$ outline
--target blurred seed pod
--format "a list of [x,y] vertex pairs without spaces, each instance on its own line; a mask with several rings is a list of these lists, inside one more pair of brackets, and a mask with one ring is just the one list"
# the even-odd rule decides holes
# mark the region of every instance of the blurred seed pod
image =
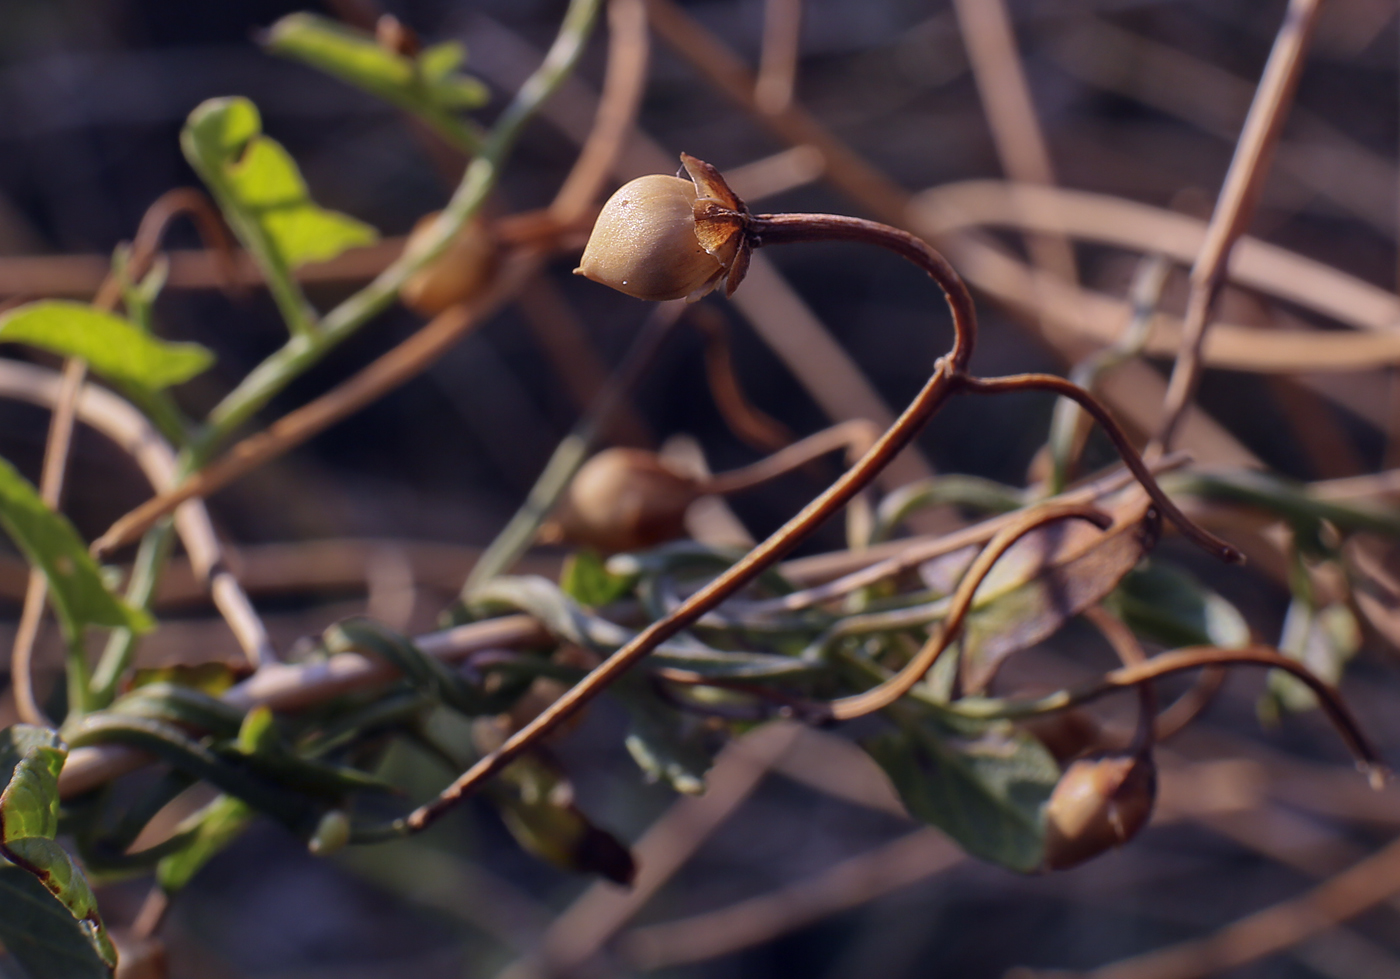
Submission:
[[1081,756],[1101,747],[1101,732],[1099,724],[1091,714],[1076,708],[1028,718],[1019,723],[1019,727],[1039,740],[1062,768]]
[[559,536],[569,544],[594,547],[603,552],[612,553],[642,549],[684,536],[684,519],[687,508],[702,492],[697,480],[674,469],[654,453],[630,448],[611,448],[598,453],[580,468],[553,519]]
[[1083,758],[1072,763],[1059,780],[1046,807],[1045,869],[1055,870],[1073,867],[1129,840],[1148,822],[1155,802],[1156,780],[1155,762],[1149,754],[1133,754]]
[[[450,306],[467,301],[480,294],[491,281],[497,267],[498,245],[488,221],[478,215],[462,227],[441,255],[408,278],[400,289],[400,299],[404,305],[424,316],[433,316]],[[432,212],[419,219],[408,238],[404,251],[410,251],[426,237],[441,212]]]
[[351,834],[351,825],[347,813],[340,809],[331,809],[323,815],[308,843],[308,848],[311,853],[318,856],[324,856],[339,850],[349,843]]
[[719,261],[705,250],[696,234],[694,211],[697,190],[691,181],[672,176],[655,174],[634,179],[617,190],[601,209],[576,273],[640,299],[658,301],[697,297],[712,290],[725,270]]

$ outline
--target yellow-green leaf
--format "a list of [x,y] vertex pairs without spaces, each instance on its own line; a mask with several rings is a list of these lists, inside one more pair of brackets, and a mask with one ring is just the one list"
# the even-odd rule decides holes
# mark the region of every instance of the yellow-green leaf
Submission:
[[479,108],[487,103],[490,93],[480,81],[457,71],[465,59],[465,48],[457,42],[446,42],[425,48],[416,59],[384,48],[374,37],[324,17],[306,13],[294,13],[279,20],[266,32],[265,45],[271,52],[303,62],[396,105],[425,114]]
[[207,100],[191,113],[181,140],[188,159],[213,191],[236,233],[253,254],[272,264],[274,273],[281,278],[301,265],[334,257],[349,248],[372,243],[379,236],[373,227],[350,216],[322,208],[314,202],[295,162],[280,143],[262,134],[259,112],[250,100],[236,97]]
[[68,357],[80,357],[97,373],[115,382],[156,390],[184,382],[206,370],[215,359],[210,351],[197,343],[162,341],[123,318],[82,303],[60,300],[46,300],[18,306],[0,316],[0,342],[25,343]]

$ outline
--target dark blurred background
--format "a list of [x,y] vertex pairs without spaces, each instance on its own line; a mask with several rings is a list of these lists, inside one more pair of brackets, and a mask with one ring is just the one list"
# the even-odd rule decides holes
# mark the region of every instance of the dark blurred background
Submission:
[[[184,116],[205,97],[243,93],[259,104],[267,132],[290,148],[318,200],[397,236],[448,198],[456,163],[425,145],[394,110],[310,69],[263,54],[256,33],[303,3],[122,0],[0,0],[0,254],[110,253],[162,191],[198,182],[178,150]],[[278,829],[262,825],[214,861],[176,905],[167,928],[175,976],[493,976],[590,882],[553,872],[522,855],[487,811],[468,810],[422,839],[318,862]],[[1166,820],[1126,849],[1066,875],[1028,879],[966,862],[880,898],[718,959],[668,967],[674,976],[997,976],[1013,965],[1088,966],[1209,930],[1304,887],[1307,876],[1198,821]],[[510,307],[411,383],[212,499],[219,531],[239,545],[331,539],[483,546],[507,519],[580,411],[518,311]],[[1217,193],[1247,101],[1285,7],[1279,0],[1026,0],[1009,4],[1035,103],[1061,184],[1199,212]],[[1002,173],[951,8],[939,0],[810,0],[805,5],[797,97],[843,139],[908,190]],[[1390,167],[1391,182],[1365,215],[1285,172],[1271,178],[1252,232],[1390,290],[1396,278],[1397,31],[1391,2],[1335,0],[1326,7],[1289,132],[1313,118]],[[640,923],[683,917],[805,878],[908,831],[901,819],[772,776],[641,913]],[[951,338],[942,304],[923,276],[889,257],[844,246],[800,246],[770,255],[890,407],[907,402]],[[727,170],[783,148],[658,42],[639,126],[670,152],[689,151]],[[199,341],[218,352],[218,365],[179,393],[189,411],[204,411],[284,338],[268,298],[170,290],[157,307],[162,335]],[[922,436],[921,447],[935,467],[1020,484],[1049,427],[1050,400],[1033,396],[955,403]],[[758,457],[725,427],[706,385],[697,330],[674,332],[633,399],[652,445],[680,432],[695,437],[717,471]],[[430,41],[459,37],[492,68],[546,48],[565,5],[557,0],[386,0],[383,6]],[[643,784],[620,747],[621,720],[601,707],[561,749],[589,813],[630,840],[672,803],[670,792]],[[1207,376],[1201,402],[1273,468],[1300,478],[1331,476],[1291,436],[1265,377],[1216,371]],[[1385,906],[1342,931],[1241,971],[1240,976],[1400,976],[1400,918]],[[740,381],[755,405],[800,435],[829,423],[818,404],[730,305],[710,300],[729,324]],[[148,492],[124,456],[89,432],[78,439],[67,509],[85,535],[93,536]],[[1245,102],[1204,74],[1200,89],[1150,97],[1150,77],[1107,79],[1084,45],[1121,43],[1122,32],[1163,45],[1245,86]],[[605,365],[615,364],[647,314],[646,306],[569,275],[575,255],[553,261],[548,275]],[[545,206],[572,162],[575,145],[545,120],[530,125],[500,185],[502,211]],[[422,319],[396,306],[277,398],[261,417],[267,421],[329,388],[413,332]],[[982,301],[981,373],[1067,369],[1033,332]],[[283,645],[365,605],[363,594],[260,600]],[[1174,544],[1167,550],[1210,577],[1265,634],[1277,631],[1287,594],[1259,578],[1223,576]],[[825,484],[808,472],[732,502],[752,535],[766,535]],[[754,63],[764,20],[762,0],[709,0],[684,7]],[[1348,689],[1376,736],[1395,745],[1393,665],[1373,651]],[[1258,677],[1239,677],[1207,717],[1221,739],[1201,742],[1202,753],[1259,741],[1251,710]],[[0,403],[0,452],[33,475],[43,450],[45,413]],[[1379,827],[1287,814],[1259,828],[1363,848],[1381,839]],[[1267,737],[1268,748],[1335,764],[1342,755],[1316,717],[1302,717]],[[1365,411],[1324,403],[1366,471],[1381,466],[1385,433]],[[1135,264],[1120,252],[1081,248],[1084,281],[1121,296]],[[834,191],[816,182],[762,201],[762,210],[857,210]],[[447,587],[420,584],[402,624],[426,629],[449,598]],[[578,76],[596,91],[606,44],[600,28]],[[139,887],[104,893],[118,919],[140,899]],[[403,778],[439,778],[421,758],[402,758]],[[1087,637],[1070,629],[1055,648],[1072,660]],[[842,546],[836,526],[807,544],[808,552]],[[321,286],[311,296],[324,309],[349,290]],[[510,91],[486,70],[495,113]],[[621,956],[599,967],[620,975],[638,969]],[[171,244],[195,247],[193,231],[177,226]]]

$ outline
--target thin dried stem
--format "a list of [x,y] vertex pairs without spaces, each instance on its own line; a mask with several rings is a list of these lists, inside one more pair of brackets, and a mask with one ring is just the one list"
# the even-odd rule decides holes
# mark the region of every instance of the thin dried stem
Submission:
[[621,957],[635,969],[650,971],[710,960],[759,945],[928,878],[964,861],[964,853],[940,832],[927,828],[917,830],[767,893],[686,918],[638,927],[622,934],[618,944]]
[[593,127],[572,168],[550,206],[550,214],[562,225],[569,225],[580,219],[594,202],[617,161],[624,143],[632,133],[646,82],[649,56],[649,38],[645,0],[608,0],[609,52],[601,99],[598,106]]
[[[749,615],[798,611],[838,599],[857,590],[868,587],[903,573],[927,561],[968,547],[985,543],[1018,517],[1018,513],[1006,513],[952,533],[913,541],[897,541],[880,547],[896,547],[896,553],[817,586],[761,602],[749,603],[743,607]],[[1053,504],[1088,503],[1117,492],[1135,481],[1134,475],[1125,468],[1041,503]],[[1189,458],[1180,453],[1158,459],[1150,468],[1156,473],[1184,465]]]
[[872,423],[861,419],[840,423],[785,447],[765,458],[743,468],[714,475],[702,481],[697,488],[700,493],[722,495],[741,492],[793,471],[837,449],[845,449],[855,458],[867,451],[880,435],[880,429]]
[[1195,396],[1203,368],[1202,354],[1210,313],[1226,275],[1231,249],[1250,221],[1302,69],[1321,4],[1319,0],[1290,0],[1220,193],[1205,242],[1193,267],[1180,351],[1171,376],[1164,405],[1165,419],[1148,454],[1172,447],[1187,408]]
[[526,957],[501,972],[498,979],[536,979],[571,974],[597,954],[661,889],[748,798],[803,731],[797,724],[768,724],[730,745],[716,762],[703,795],[680,799],[648,828],[632,849],[639,869],[637,879],[627,891],[602,882],[593,884],[556,918],[542,940],[538,954]]
[[672,0],[647,0],[653,30],[677,55],[688,62],[726,96],[751,113],[791,146],[809,146],[822,155],[824,177],[883,221],[897,225],[904,223],[909,194],[844,144],[795,101],[778,113],[762,113],[754,102],[755,78],[744,62]]
[[1161,742],[1173,737],[1195,720],[1213,701],[1223,684],[1228,672],[1224,667],[1208,667],[1202,671],[1191,688],[1157,716],[1154,734],[1154,740]]
[[704,335],[706,375],[714,402],[726,424],[735,435],[754,448],[771,452],[782,448],[794,440],[791,432],[782,424],[755,407],[745,395],[734,371],[727,322],[723,315],[707,304],[697,304],[691,313],[690,321]]
[[[1292,947],[1363,912],[1400,891],[1400,840],[1395,841],[1311,890],[1247,916],[1204,938],[1187,941],[1080,974],[1087,979],[1192,979],[1219,974]],[[1058,973],[1033,973],[1018,969],[1018,975],[1049,977]]]
[[[1052,186],[1056,182],[1050,155],[1039,123],[1019,55],[1010,19],[1003,0],[955,0],[954,6],[974,76],[1004,172],[1015,181],[1036,185]],[[1034,264],[1067,282],[1079,281],[1073,248],[1062,234],[1030,234],[1027,241]]]
[[799,54],[802,17],[802,0],[766,0],[764,11],[764,24],[759,69],[753,96],[756,107],[765,114],[777,114],[787,109],[793,102]]
[[205,497],[305,441],[387,393],[423,371],[510,297],[538,268],[540,257],[525,251],[508,259],[489,292],[472,303],[448,308],[405,341],[326,394],[282,417],[263,431],[244,439],[219,458],[184,481],[178,488],[155,497],[118,519],[92,546],[94,554],[105,555],[130,542],[186,500]]
[[1362,770],[1367,774],[1374,786],[1380,785],[1388,774],[1378,754],[1337,691],[1300,663],[1269,647],[1257,646],[1228,649],[1210,646],[1184,648],[1160,654],[1139,665],[1122,667],[1078,687],[1028,701],[1004,701],[988,700],[973,704],[963,701],[958,706],[960,712],[979,717],[1023,717],[1065,709],[1147,681],[1180,672],[1217,666],[1252,665],[1280,669],[1298,678],[1317,696],[1320,704]]
[[[267,631],[235,576],[224,564],[222,549],[202,501],[189,501],[177,510],[174,524],[188,553],[192,571],[225,618],[249,661],[256,666],[274,659]],[[133,458],[157,492],[175,486],[178,469],[175,453],[139,410],[105,388],[86,385],[76,403],[76,418],[109,438]],[[26,401],[53,409],[61,397],[61,378],[45,368],[8,360],[0,360],[0,396]],[[106,681],[100,674],[94,677],[94,687],[100,689]]]
[[1160,487],[1143,460],[1106,407],[1091,394],[1068,381],[1053,375],[1039,374],[1025,374],[991,379],[963,377],[960,384],[967,390],[978,393],[999,393],[1008,391],[1040,389],[1050,391],[1072,399],[1093,416],[1114,444],[1124,462],[1164,516],[1174,524],[1181,533],[1204,550],[1227,562],[1243,563],[1243,556],[1236,548],[1200,527],[1183,514]]
[[956,638],[973,603],[977,590],[1000,558],[1020,539],[1037,528],[1062,520],[1075,518],[1087,520],[1106,530],[1113,520],[1090,504],[1044,505],[1020,513],[990,541],[965,573],[952,597],[947,614],[939,626],[910,661],[896,674],[877,686],[859,694],[837,699],[828,706],[829,716],[838,721],[853,720],[890,706],[910,691],[927,673]]

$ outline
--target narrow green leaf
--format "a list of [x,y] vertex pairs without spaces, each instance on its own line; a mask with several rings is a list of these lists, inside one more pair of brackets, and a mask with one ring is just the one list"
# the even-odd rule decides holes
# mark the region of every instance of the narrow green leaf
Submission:
[[162,341],[124,318],[98,310],[87,304],[63,300],[43,300],[16,307],[0,316],[0,342],[16,342],[35,346],[64,356],[81,358],[97,373],[115,382],[156,390],[184,382],[206,370],[214,361],[213,353],[197,343]]
[[486,702],[483,693],[439,660],[425,654],[408,638],[387,627],[367,619],[349,619],[330,627],[322,636],[327,651],[334,653],[354,650],[380,657],[402,672],[415,689],[432,699],[464,714],[473,715],[484,713]]
[[650,781],[663,781],[682,794],[695,795],[703,793],[705,786],[704,778],[713,763],[718,746],[712,734],[702,729],[696,718],[685,715],[625,682],[614,685],[611,692],[621,700],[628,712],[631,722],[624,742],[628,752]]
[[0,942],[31,976],[47,979],[110,979],[115,958],[105,937],[100,942],[92,922],[77,919],[30,872],[0,860]]
[[1106,601],[1106,605],[1137,633],[1171,647],[1202,645],[1236,648],[1248,645],[1251,639],[1248,625],[1239,611],[1223,597],[1207,588],[1184,569],[1152,559],[1130,572]]
[[[41,917],[39,909],[47,907],[33,889],[18,883],[10,874],[0,874],[0,920],[30,914],[49,938],[23,946],[39,958],[56,957],[56,963],[78,975],[107,975],[107,971],[90,972],[94,953],[103,970],[114,968],[117,957],[103,926],[89,883],[67,852],[52,839],[58,831],[58,781],[68,750],[54,732],[26,725],[17,725],[4,731],[0,741],[0,763],[7,771],[7,780],[0,798],[0,863],[5,871],[16,869],[31,877],[70,918],[64,927]],[[0,939],[10,944],[11,934],[0,924]],[[19,948],[11,948],[22,961],[27,961]],[[15,907],[26,902],[39,906]]]
[[572,786],[560,770],[540,756],[527,754],[505,768],[487,791],[490,798],[496,805],[507,828],[525,850],[563,870],[574,873],[596,873],[620,884],[631,884],[636,867],[628,849],[609,833],[592,824],[574,803]]
[[[1321,679],[1335,686],[1341,679],[1347,663],[1356,655],[1361,645],[1360,627],[1351,611],[1344,604],[1332,603],[1318,608],[1296,595],[1286,615],[1279,651],[1299,661]],[[1269,671],[1266,690],[1259,707],[1266,720],[1274,720],[1281,711],[1302,712],[1317,708],[1317,698],[1313,691],[1291,674],[1275,669]]]
[[253,817],[253,811],[247,804],[232,796],[221,795],[179,825],[178,833],[194,832],[189,842],[178,852],[162,859],[157,866],[156,877],[158,884],[168,893],[174,893],[182,889],[208,861],[241,834]]
[[149,614],[128,605],[111,592],[103,582],[99,569],[69,521],[45,506],[34,487],[7,462],[0,458],[0,523],[23,552],[30,563],[39,567],[46,576],[55,610],[70,636],[77,636],[85,625],[107,626],[145,632],[154,626]]
[[305,63],[398,106],[418,111],[462,111],[484,106],[490,97],[486,86],[478,80],[457,71],[465,59],[465,47],[454,41],[426,47],[415,59],[384,48],[372,36],[329,19],[308,13],[295,13],[282,18],[267,31],[264,44],[270,52]]
[[913,816],[950,834],[969,854],[1027,873],[1042,863],[1045,831],[1043,809],[1060,775],[1057,764],[1039,741],[1005,722],[954,727],[929,710],[907,711],[899,729],[871,739],[862,745],[883,768]]

